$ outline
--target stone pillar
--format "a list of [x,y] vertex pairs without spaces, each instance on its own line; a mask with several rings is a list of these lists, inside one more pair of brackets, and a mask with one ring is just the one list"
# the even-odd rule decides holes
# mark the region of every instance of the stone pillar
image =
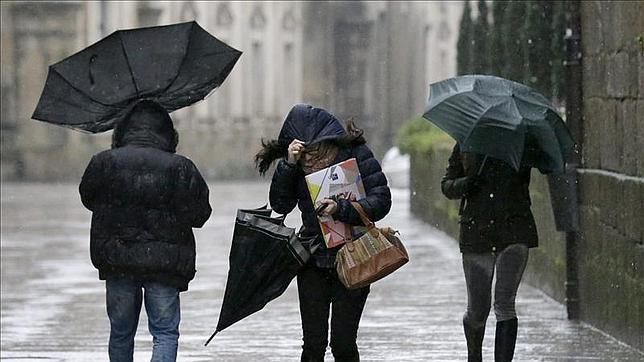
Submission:
[[14,107],[16,118],[14,156],[18,164],[16,177],[30,179],[65,178],[73,168],[79,169],[85,165],[75,165],[76,160],[67,158],[65,150],[72,136],[71,131],[55,126],[38,122],[30,119],[44,85],[47,73],[48,66],[81,49],[85,42],[85,25],[83,16],[84,4],[76,2],[63,2],[57,3],[18,2],[10,4],[11,28],[13,46],[13,77]]

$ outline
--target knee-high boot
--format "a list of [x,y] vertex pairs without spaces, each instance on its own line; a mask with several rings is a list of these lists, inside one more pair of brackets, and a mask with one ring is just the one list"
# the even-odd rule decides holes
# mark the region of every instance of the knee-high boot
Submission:
[[495,362],[507,362],[512,361],[516,343],[518,324],[517,318],[513,318],[513,319],[497,322],[496,326],[495,341]]
[[483,326],[476,328],[464,322],[463,324],[464,328],[464,331],[467,343],[468,355],[468,362],[482,362],[482,345],[484,337],[485,329],[485,323]]

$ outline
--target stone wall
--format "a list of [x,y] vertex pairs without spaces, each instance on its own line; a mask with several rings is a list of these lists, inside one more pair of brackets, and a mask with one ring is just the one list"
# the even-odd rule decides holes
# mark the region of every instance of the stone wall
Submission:
[[578,260],[580,311],[581,319],[644,351],[644,244],[642,246],[644,225],[642,215],[644,200],[644,179],[598,170],[580,170],[580,234]]
[[583,160],[584,168],[601,169],[634,176],[644,177],[644,159],[641,148],[644,143],[644,103],[642,99],[644,90],[644,3],[619,1],[614,2],[598,1],[582,2],[581,10],[582,26],[584,117],[583,127],[585,130],[583,144],[589,147],[584,147]]
[[459,230],[458,219],[458,212],[461,201],[448,199],[441,193],[440,181],[444,174],[453,145],[451,144],[446,144],[442,145],[438,145],[430,152],[426,154],[411,153],[410,162],[410,206],[412,213],[437,228],[446,232],[457,239]]
[[584,137],[582,141],[583,155],[583,167],[580,171],[580,211],[581,233],[579,255],[580,314],[582,319],[644,351],[644,158],[641,153],[644,142],[644,40],[644,2],[620,2],[588,1],[581,3],[583,62],[583,89]]

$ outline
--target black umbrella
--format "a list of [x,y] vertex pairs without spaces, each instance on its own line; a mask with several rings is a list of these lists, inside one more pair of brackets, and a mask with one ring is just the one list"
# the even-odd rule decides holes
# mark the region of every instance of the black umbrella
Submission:
[[193,21],[171,25],[117,31],[77,53],[55,64],[50,66],[45,86],[33,115],[34,119],[93,133],[110,130],[129,105],[138,99],[152,99],[159,103],[169,112],[189,105],[201,100],[213,90],[222,84],[240,57],[241,52],[218,40]]
[[[530,87],[499,77],[483,75],[465,75],[444,80],[430,85],[429,103],[423,116],[454,138],[459,143],[461,151],[477,153],[503,160],[518,170],[522,162],[538,168],[542,173],[563,172],[566,156],[573,150],[574,142],[565,124],[552,104],[543,96]],[[531,151],[527,154],[523,154],[526,149]]]
[[283,223],[285,216],[270,218],[271,210],[264,207],[259,209],[249,210],[238,210],[229,259],[229,271],[218,323],[215,331],[205,344],[209,343],[216,334],[238,321],[262,309],[267,303],[281,295],[286,289],[296,275],[298,270],[304,265],[310,256],[309,250],[303,247],[293,228],[286,227]]

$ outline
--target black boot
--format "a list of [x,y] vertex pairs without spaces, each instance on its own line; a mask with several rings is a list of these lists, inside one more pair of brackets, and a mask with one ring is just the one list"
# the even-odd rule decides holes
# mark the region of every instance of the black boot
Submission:
[[512,361],[517,337],[518,322],[517,318],[513,318],[513,319],[497,322],[496,326],[495,345],[495,362],[507,362]]
[[463,324],[464,328],[465,335],[467,343],[468,355],[468,362],[482,362],[482,345],[484,337],[485,329],[485,325],[475,328],[471,326],[464,322]]

